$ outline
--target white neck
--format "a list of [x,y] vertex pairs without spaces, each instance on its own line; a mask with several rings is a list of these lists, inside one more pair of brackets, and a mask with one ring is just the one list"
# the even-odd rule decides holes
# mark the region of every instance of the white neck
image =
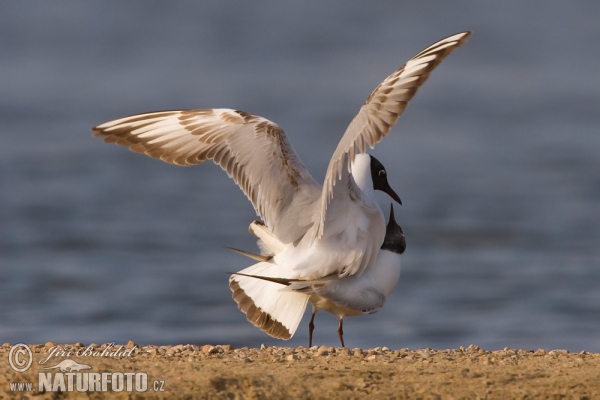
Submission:
[[381,250],[378,254],[376,263],[369,272],[372,276],[374,285],[388,296],[393,290],[399,281],[401,269],[401,261],[402,255],[386,250]]
[[355,158],[354,162],[351,167],[352,175],[356,183],[360,189],[364,192],[374,192],[373,182],[371,172],[371,159],[369,155],[365,153],[361,154],[357,154]]

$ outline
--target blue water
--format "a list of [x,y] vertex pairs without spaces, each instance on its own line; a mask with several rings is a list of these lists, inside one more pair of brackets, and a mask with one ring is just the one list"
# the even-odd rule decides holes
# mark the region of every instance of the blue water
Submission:
[[[181,169],[92,138],[90,127],[124,115],[162,109],[228,107],[259,114],[281,124],[313,177],[322,181],[328,160],[348,123],[376,84],[409,58],[439,38],[467,29],[474,31],[469,43],[452,54],[434,73],[390,134],[373,152],[387,167],[391,184],[405,203],[396,213],[408,241],[400,284],[380,313],[345,320],[346,345],[353,347],[451,348],[474,343],[485,348],[559,348],[600,352],[600,100],[599,3],[547,1],[457,2],[252,2],[231,1],[214,3],[130,1],[125,3],[65,2],[5,2],[0,19],[0,342],[125,342],[130,339],[142,344],[230,343],[236,346],[283,345],[249,324],[230,296],[227,272],[246,268],[248,260],[225,249],[224,245],[255,251],[255,241],[246,228],[256,215],[240,190],[213,164]],[[317,315],[315,338],[317,344],[337,345],[336,318],[325,313]],[[295,336],[285,345],[307,345],[308,312]],[[391,200],[383,194],[378,198],[386,211]]]

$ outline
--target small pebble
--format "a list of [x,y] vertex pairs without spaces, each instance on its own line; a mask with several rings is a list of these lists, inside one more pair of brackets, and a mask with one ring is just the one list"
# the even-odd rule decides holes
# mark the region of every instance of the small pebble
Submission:
[[177,353],[183,352],[185,348],[183,345],[178,345],[173,347],[173,350]]
[[560,349],[556,349],[551,351],[547,354],[552,355],[564,355],[570,353],[566,350]]
[[466,351],[477,352],[480,350],[479,346],[472,344],[466,349]]
[[337,351],[336,352],[342,355],[351,356],[353,354],[350,349],[346,348],[342,348]]

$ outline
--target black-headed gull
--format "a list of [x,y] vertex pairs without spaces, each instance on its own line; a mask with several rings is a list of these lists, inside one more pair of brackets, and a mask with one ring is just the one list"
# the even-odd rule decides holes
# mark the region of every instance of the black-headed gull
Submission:
[[[406,247],[405,236],[400,226],[396,222],[392,205],[384,241],[378,254],[375,264],[367,269],[360,275],[353,275],[340,278],[333,276],[314,281],[310,281],[255,275],[248,273],[256,270],[255,265],[230,277],[230,287],[233,293],[233,297],[250,320],[265,315],[255,305],[253,301],[240,287],[248,288],[263,297],[286,298],[288,294],[293,293],[291,299],[299,299],[298,304],[307,304],[306,299],[312,304],[312,314],[309,326],[309,347],[312,346],[315,313],[320,310],[324,310],[339,317],[338,336],[342,347],[345,347],[343,336],[343,317],[374,313],[380,310],[399,281],[401,269],[401,259]],[[268,262],[268,256],[256,255],[239,250],[232,249],[256,260]]]
[[[385,190],[395,201],[401,201],[388,185],[386,170],[377,160],[365,153],[367,144],[372,148],[388,133],[420,86],[425,82],[434,68],[454,50],[465,42],[471,32],[462,32],[444,39],[426,48],[389,76],[371,94],[347,128],[329,162],[323,186],[319,185],[302,164],[281,128],[267,119],[244,112],[227,109],[209,109],[162,111],[130,116],[111,121],[93,128],[94,136],[104,137],[105,141],[127,146],[132,150],[176,165],[187,166],[198,164],[210,159],[223,168],[245,193],[264,222],[251,224],[251,228],[272,255],[269,261],[256,264],[252,274],[292,279],[315,280],[330,276],[342,277],[362,274],[367,267],[373,265],[385,237],[385,220],[374,193],[376,189]],[[274,337],[289,338],[295,332],[305,306],[270,298],[275,303],[269,305],[253,298],[265,317],[253,323]]]

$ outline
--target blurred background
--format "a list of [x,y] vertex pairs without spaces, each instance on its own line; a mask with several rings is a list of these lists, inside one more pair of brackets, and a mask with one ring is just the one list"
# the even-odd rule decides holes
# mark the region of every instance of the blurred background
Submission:
[[[255,252],[255,241],[246,228],[256,215],[242,192],[214,164],[185,168],[169,165],[91,137],[90,127],[125,115],[164,109],[228,107],[264,116],[283,127],[306,167],[321,182],[331,154],[352,117],[379,82],[427,45],[459,31],[474,30],[470,40],[437,68],[386,139],[371,152],[387,166],[391,184],[405,203],[395,212],[408,240],[400,284],[378,314],[345,319],[345,337],[348,347],[452,348],[473,343],[487,349],[514,348],[600,351],[600,73],[600,3],[551,1],[439,2],[384,1],[222,2],[144,1],[114,2],[4,2],[0,19],[0,342],[134,342],[144,344],[308,345],[308,310],[294,338],[287,342],[272,339],[249,323],[231,298],[227,272],[245,268],[250,261],[225,249],[227,245]],[[337,318],[322,311],[316,318],[315,343],[337,346]],[[390,197],[378,197],[387,217]]]

